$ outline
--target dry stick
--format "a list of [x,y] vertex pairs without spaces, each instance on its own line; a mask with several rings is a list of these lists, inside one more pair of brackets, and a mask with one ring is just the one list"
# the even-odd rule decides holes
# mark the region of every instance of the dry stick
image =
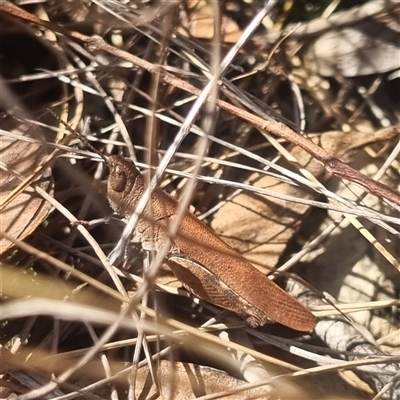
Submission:
[[[323,164],[327,172],[336,177],[345,179],[358,184],[364,187],[372,193],[400,206],[400,193],[393,189],[366,176],[330,154],[311,141],[307,138],[297,133],[285,125],[272,119],[268,120],[259,117],[247,111],[234,106],[229,103],[222,100],[217,100],[216,105],[226,111],[240,118],[258,128],[269,132],[276,136],[280,137],[302,148]],[[75,31],[71,31],[58,25],[41,19],[15,6],[4,0],[0,0],[0,11],[4,12],[12,16],[29,21],[61,34],[69,38],[77,40],[86,44],[91,51],[97,51],[101,50],[115,56],[133,63],[136,66],[144,69],[153,74],[157,73],[162,81],[175,87],[196,95],[200,95],[201,90],[167,72],[160,67],[137,57],[127,52],[114,47],[108,44],[100,37],[95,35],[90,37]],[[392,128],[400,133],[400,125]]]

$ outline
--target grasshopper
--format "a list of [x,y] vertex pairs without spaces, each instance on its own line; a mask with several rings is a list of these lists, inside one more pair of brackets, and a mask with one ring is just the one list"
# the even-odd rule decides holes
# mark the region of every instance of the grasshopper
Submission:
[[[184,287],[196,296],[204,300],[245,317],[252,326],[264,325],[269,319],[300,331],[311,331],[315,325],[315,317],[308,309],[260,272],[243,257],[221,239],[192,213],[187,210],[180,224],[180,229],[171,246],[166,261],[175,275],[182,283]],[[139,201],[145,190],[144,178],[131,159],[116,155],[108,157],[110,172],[107,184],[107,194],[110,205],[114,211],[128,218],[133,214]],[[152,193],[148,208],[140,217],[136,230],[144,249],[159,251],[168,235],[168,225],[176,216],[179,200],[159,189]]]

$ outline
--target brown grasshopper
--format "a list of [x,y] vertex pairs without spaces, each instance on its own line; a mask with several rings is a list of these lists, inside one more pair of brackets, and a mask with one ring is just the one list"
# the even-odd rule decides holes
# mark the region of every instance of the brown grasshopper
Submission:
[[[269,319],[300,331],[311,331],[315,325],[315,317],[308,309],[260,272],[245,259],[222,240],[202,222],[187,210],[181,222],[179,233],[174,239],[166,261],[176,276],[190,292],[206,301],[244,316],[252,326],[264,325]],[[145,190],[144,178],[130,159],[115,155],[108,158],[110,170],[107,188],[108,198],[112,209],[128,218],[133,214],[139,201]],[[160,250],[168,233],[168,224],[175,218],[178,205],[178,200],[161,190],[156,190],[151,197],[150,205],[139,220],[136,230],[145,250]]]

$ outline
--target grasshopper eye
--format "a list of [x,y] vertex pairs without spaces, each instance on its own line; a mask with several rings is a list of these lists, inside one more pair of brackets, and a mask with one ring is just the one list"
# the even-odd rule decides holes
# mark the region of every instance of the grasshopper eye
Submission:
[[110,175],[109,181],[111,189],[115,191],[116,192],[123,192],[126,186],[127,182],[127,176],[125,172],[120,166],[116,166],[114,170],[111,173],[111,177]]

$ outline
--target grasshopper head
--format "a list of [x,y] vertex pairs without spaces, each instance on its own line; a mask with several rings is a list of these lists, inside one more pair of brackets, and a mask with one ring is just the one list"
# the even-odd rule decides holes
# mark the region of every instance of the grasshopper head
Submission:
[[110,205],[114,211],[129,217],[134,212],[136,205],[144,191],[144,183],[143,178],[133,162],[128,158],[117,155],[113,155],[108,158],[108,165],[110,169],[110,173],[107,184],[107,194]]

